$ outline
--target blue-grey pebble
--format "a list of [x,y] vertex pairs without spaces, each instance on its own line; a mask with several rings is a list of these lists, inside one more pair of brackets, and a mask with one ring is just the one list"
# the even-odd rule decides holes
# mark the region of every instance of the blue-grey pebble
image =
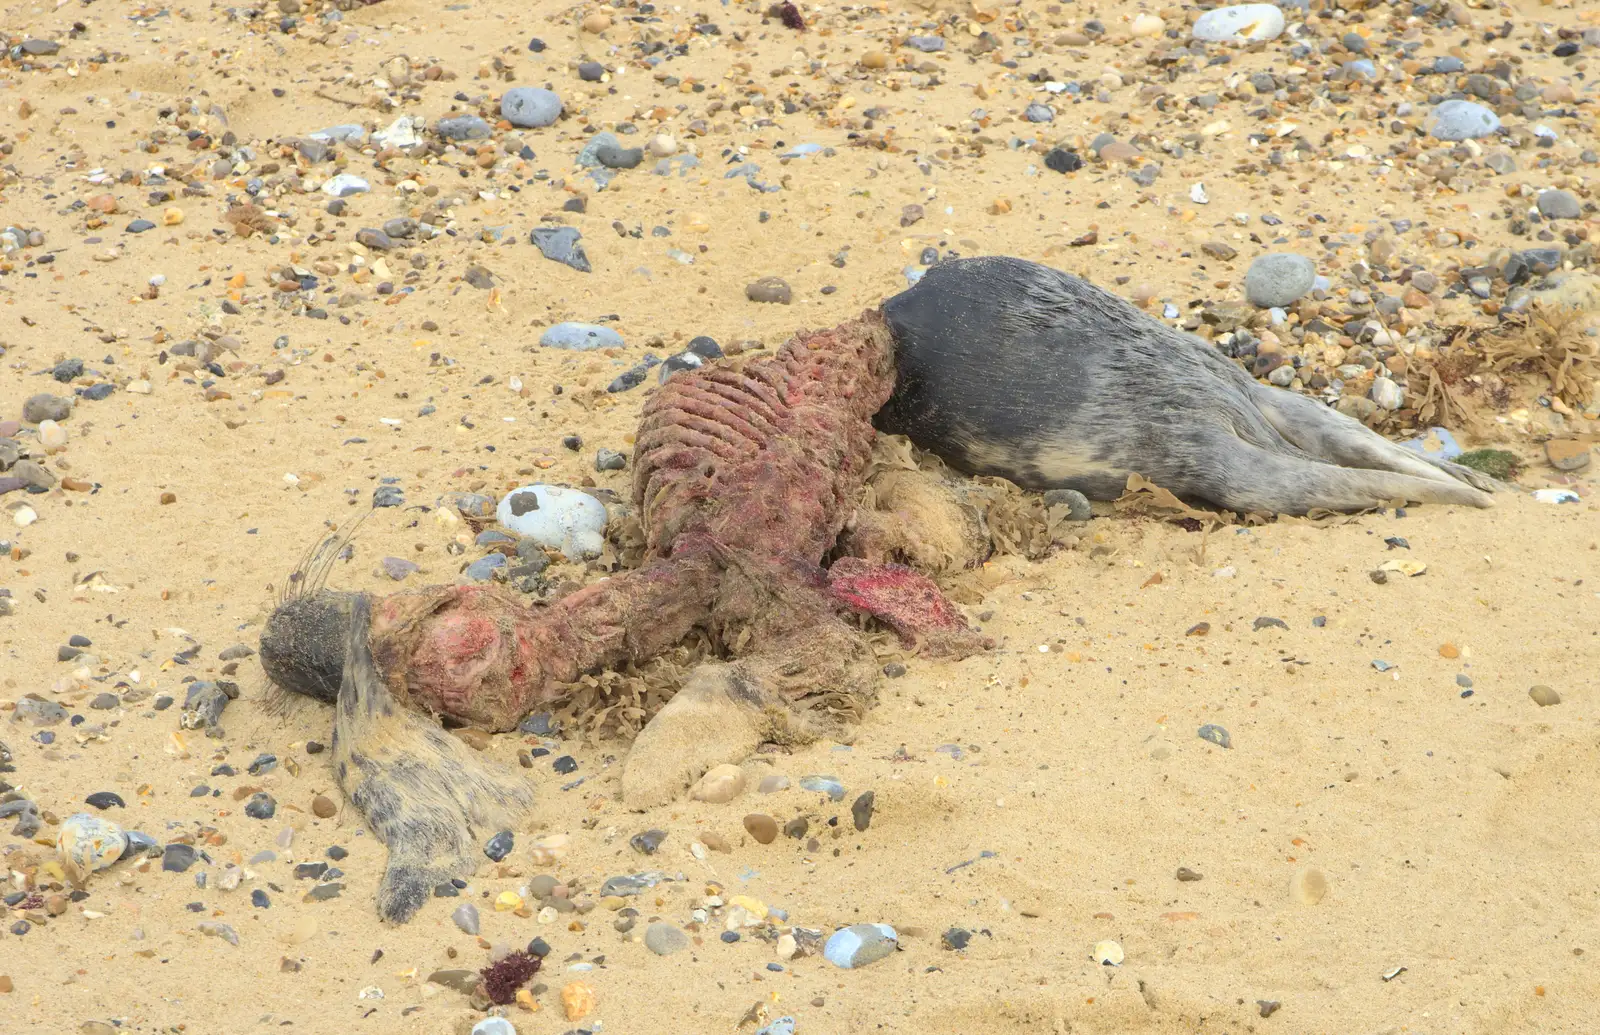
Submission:
[[604,348],[619,348],[624,346],[624,340],[617,332],[607,327],[581,322],[564,322],[547,329],[540,339],[540,346],[582,351]]
[[1262,308],[1280,307],[1290,305],[1313,289],[1316,278],[1316,267],[1310,259],[1294,253],[1273,253],[1257,257],[1246,272],[1245,285],[1246,298],[1253,304]]
[[441,118],[435,125],[436,131],[445,139],[457,141],[489,139],[492,135],[492,128],[487,121],[476,115],[465,114]]
[[551,90],[531,87],[513,87],[503,95],[501,103],[501,115],[514,126],[521,128],[541,128],[553,124],[563,111],[562,100]]
[[1440,140],[1455,141],[1479,138],[1493,134],[1500,129],[1500,118],[1490,109],[1477,103],[1459,99],[1452,99],[1439,104],[1428,117],[1427,130],[1431,136]]

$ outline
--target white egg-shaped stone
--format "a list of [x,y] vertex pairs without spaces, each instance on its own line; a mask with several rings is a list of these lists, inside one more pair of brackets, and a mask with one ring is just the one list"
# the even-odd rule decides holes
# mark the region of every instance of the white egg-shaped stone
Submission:
[[595,497],[576,489],[538,484],[516,489],[502,497],[496,512],[497,519],[503,527],[519,535],[529,537],[546,549],[557,549],[570,560],[588,559],[600,556],[604,543],[603,534],[607,521],[606,507]]

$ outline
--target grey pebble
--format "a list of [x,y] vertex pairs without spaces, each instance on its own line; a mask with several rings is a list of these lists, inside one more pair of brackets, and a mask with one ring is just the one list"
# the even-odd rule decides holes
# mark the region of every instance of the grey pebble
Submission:
[[551,91],[540,88],[526,87],[516,87],[506,91],[501,100],[501,115],[514,126],[521,128],[542,128],[555,122],[562,112],[562,103],[559,97]]
[[474,581],[488,581],[493,578],[496,571],[507,566],[507,558],[501,553],[491,553],[467,566],[462,573],[465,577]]
[[1038,102],[1032,102],[1025,108],[1023,116],[1026,121],[1034,123],[1048,123],[1054,121],[1055,113],[1049,106]]
[[480,917],[477,909],[472,903],[462,903],[452,914],[452,920],[461,931],[469,935],[475,936],[480,933]]
[[1582,215],[1582,208],[1577,198],[1565,190],[1549,189],[1540,193],[1537,200],[1537,208],[1541,215],[1548,219],[1579,219]]
[[595,149],[594,155],[599,164],[609,169],[633,169],[641,163],[643,156],[643,148],[625,148],[611,144],[605,144]]
[[746,296],[750,301],[759,303],[790,304],[792,300],[792,291],[789,285],[781,278],[768,275],[746,286],[745,291]]
[[630,847],[644,855],[653,855],[667,836],[667,832],[656,827],[631,836],[629,840]]
[[623,453],[606,448],[602,448],[597,451],[595,462],[595,471],[619,471],[626,468],[626,457]]
[[875,792],[869,790],[860,795],[853,803],[851,809],[854,826],[858,832],[864,832],[869,828],[875,807]]
[[939,52],[945,50],[945,41],[942,37],[914,35],[909,37],[905,41],[906,45],[916,50],[928,53]]
[[272,796],[264,792],[257,792],[251,796],[244,809],[246,815],[251,818],[259,820],[271,819],[276,813],[276,804]]
[[484,847],[484,853],[492,861],[499,862],[508,856],[514,848],[514,833],[509,830],[501,830],[491,837]]
[[688,936],[680,929],[673,924],[662,922],[657,922],[649,925],[646,929],[643,941],[649,950],[659,956],[668,956],[686,949],[689,944]]
[[530,242],[538,247],[545,258],[567,265],[581,272],[591,272],[592,268],[584,250],[579,243],[582,235],[575,227],[536,227],[530,234]]
[[1076,490],[1068,489],[1047,490],[1043,495],[1043,503],[1048,507],[1064,506],[1068,508],[1068,519],[1076,522],[1087,521],[1093,516],[1090,502],[1084,494]]
[[1232,749],[1230,733],[1224,727],[1215,724],[1205,724],[1198,729],[1198,737],[1226,749]]
[[624,346],[624,340],[617,332],[607,327],[579,322],[563,322],[548,329],[540,338],[540,346],[582,351],[603,348],[619,348]]
[[1477,103],[1459,99],[1444,101],[1434,109],[1427,120],[1427,130],[1432,137],[1441,140],[1454,141],[1478,138],[1492,134],[1500,128],[1500,118],[1490,109]]
[[434,126],[437,133],[448,140],[459,141],[489,139],[492,135],[492,128],[487,121],[476,115],[463,114],[439,119]]
[[605,68],[601,63],[593,61],[585,61],[578,64],[577,71],[580,79],[587,82],[600,82],[605,74]]
[[1261,308],[1282,307],[1290,305],[1312,290],[1316,279],[1316,267],[1310,259],[1294,253],[1272,253],[1257,257],[1251,264],[1245,276],[1245,295],[1251,303]]
[[64,421],[71,415],[71,403],[69,399],[44,393],[40,393],[30,397],[23,403],[22,418],[26,423],[37,424],[45,420]]
[[395,581],[401,581],[420,570],[419,565],[406,559],[394,557],[385,557],[380,562],[380,567],[385,575]]

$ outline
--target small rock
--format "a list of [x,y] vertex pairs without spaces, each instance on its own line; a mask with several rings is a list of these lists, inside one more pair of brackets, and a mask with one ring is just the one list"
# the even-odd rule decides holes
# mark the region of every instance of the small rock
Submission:
[[531,243],[538,247],[545,258],[568,266],[580,272],[591,273],[592,267],[580,242],[582,235],[575,227],[562,226],[558,227],[539,227],[530,232]]
[[80,883],[92,872],[107,868],[124,856],[129,844],[127,835],[117,824],[88,813],[75,813],[63,821],[56,837],[56,847],[62,865],[68,877]]
[[361,177],[346,173],[341,173],[327,180],[321,188],[322,192],[336,198],[344,198],[370,191],[370,183]]
[[1214,724],[1205,724],[1198,729],[1198,737],[1226,749],[1231,749],[1231,737],[1229,733],[1224,727]]
[[1043,495],[1043,502],[1047,508],[1062,506],[1066,507],[1068,520],[1076,522],[1088,521],[1093,517],[1090,502],[1084,494],[1076,490],[1068,489],[1047,490]]
[[245,807],[244,812],[248,817],[259,820],[271,819],[276,813],[276,804],[272,796],[264,792],[257,792],[251,796]]
[[853,803],[851,809],[855,829],[859,832],[864,832],[869,828],[875,805],[875,792],[867,791],[860,795]]
[[515,1027],[508,1019],[498,1016],[490,1016],[479,1021],[470,1029],[470,1035],[518,1035]]
[[745,289],[746,296],[751,302],[768,303],[790,305],[792,300],[792,289],[782,278],[767,276],[747,285]]
[[197,925],[200,932],[205,935],[220,938],[235,946],[239,946],[239,937],[231,926],[220,922],[208,921]]
[[644,855],[653,855],[667,836],[667,832],[660,829],[650,829],[634,835],[630,838],[629,843],[632,848]]
[[496,511],[496,518],[502,526],[519,535],[531,539],[544,549],[557,549],[569,559],[578,560],[599,556],[604,546],[603,534],[607,521],[605,506],[593,496],[578,490],[546,485],[531,485],[514,490],[503,497]]
[[503,117],[514,126],[521,128],[540,128],[551,125],[560,116],[563,106],[559,97],[551,91],[539,88],[525,87],[516,87],[506,91],[502,97],[500,109]]
[[689,791],[689,799],[714,804],[719,804],[728,802],[739,796],[745,788],[745,775],[740,767],[728,763],[714,767],[700,778]]
[[625,344],[623,338],[613,330],[602,326],[578,322],[565,322],[550,327],[540,338],[540,346],[582,351],[603,348],[621,348]]
[[1316,279],[1316,267],[1309,258],[1291,253],[1272,253],[1258,257],[1252,262],[1245,276],[1245,294],[1251,303],[1261,308],[1287,307],[1312,290]]
[[472,903],[462,903],[452,914],[452,920],[461,931],[474,937],[480,933],[480,917],[477,909]]
[[1398,384],[1388,377],[1379,376],[1374,379],[1369,391],[1369,396],[1376,405],[1385,410],[1392,411],[1398,410],[1403,406],[1405,398],[1405,391]]
[[1455,141],[1478,138],[1495,133],[1500,127],[1500,119],[1492,110],[1479,104],[1461,99],[1452,99],[1439,104],[1430,114],[1426,123],[1427,132],[1438,140]]
[[744,816],[743,825],[747,832],[757,841],[762,844],[772,844],[778,835],[778,825],[774,818],[765,814],[754,813]]
[[678,927],[669,923],[657,922],[649,925],[646,929],[643,942],[649,950],[659,956],[669,956],[686,949],[689,944],[688,936]]
[[970,942],[972,935],[970,931],[960,928],[952,927],[943,932],[941,939],[942,943],[950,950],[959,951],[964,950]]
[[510,854],[514,846],[514,836],[511,830],[503,830],[498,832],[485,844],[484,853],[491,861],[500,862]]
[[787,789],[790,785],[790,779],[784,774],[769,774],[761,779],[758,785],[758,792],[764,794],[776,793]]
[[1577,198],[1566,190],[1550,189],[1540,193],[1537,200],[1537,210],[1547,219],[1580,219],[1582,215],[1582,208]]
[[837,778],[830,776],[806,776],[801,779],[800,786],[803,790],[825,794],[834,802],[841,801],[845,795],[845,789],[843,785]]
[[1085,166],[1082,158],[1077,152],[1059,147],[1055,147],[1045,155],[1044,162],[1046,168],[1059,173],[1065,174],[1077,171]]
[[1561,704],[1561,698],[1558,692],[1548,685],[1536,685],[1530,688],[1529,696],[1539,707],[1547,707]]
[[867,923],[853,925],[836,931],[825,941],[823,957],[841,969],[853,969],[865,966],[891,955],[897,949],[898,937],[892,926],[879,923]]
[[86,803],[102,811],[113,807],[126,808],[125,802],[117,793],[108,791],[101,791],[90,794],[85,799]]
[[1187,867],[1179,867],[1176,872],[1176,879],[1181,882],[1196,882],[1203,879],[1203,875]]
[[24,403],[22,409],[22,418],[24,422],[36,425],[44,421],[64,421],[70,416],[72,407],[71,400],[46,393],[42,393],[29,397]]
[[435,130],[446,139],[454,141],[481,140],[492,138],[493,130],[487,121],[476,115],[464,114],[442,118],[435,123]]
[[1237,40],[1263,41],[1277,38],[1284,30],[1286,22],[1282,10],[1274,4],[1244,4],[1213,9],[1202,14],[1192,26],[1192,38],[1210,42]]

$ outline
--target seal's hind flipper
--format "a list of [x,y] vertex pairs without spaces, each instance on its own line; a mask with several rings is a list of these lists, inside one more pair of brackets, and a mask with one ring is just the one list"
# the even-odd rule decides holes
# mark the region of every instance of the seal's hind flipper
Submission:
[[1492,498],[1471,486],[1436,473],[1426,478],[1392,471],[1339,466],[1254,445],[1219,431],[1210,431],[1196,444],[1198,455],[1204,458],[1204,474],[1211,482],[1206,487],[1206,497],[1233,511],[1263,510],[1299,516],[1315,509],[1351,511],[1380,507],[1392,500],[1492,507]]
[[480,846],[498,830],[514,828],[533,802],[532,787],[513,776],[495,772],[460,741],[423,716],[397,704],[385,685],[370,652],[370,601],[358,594],[351,603],[343,676],[337,701],[333,756],[338,782],[375,834],[389,849],[388,865],[378,891],[378,910],[385,919],[402,923],[412,918],[435,887],[454,878],[471,876],[483,858]]
[[1284,438],[1301,450],[1341,466],[1394,472],[1424,479],[1464,482],[1485,492],[1493,492],[1498,486],[1494,480],[1470,468],[1408,450],[1388,440],[1356,420],[1316,400],[1279,388],[1270,388],[1256,384],[1252,399],[1264,417]]

